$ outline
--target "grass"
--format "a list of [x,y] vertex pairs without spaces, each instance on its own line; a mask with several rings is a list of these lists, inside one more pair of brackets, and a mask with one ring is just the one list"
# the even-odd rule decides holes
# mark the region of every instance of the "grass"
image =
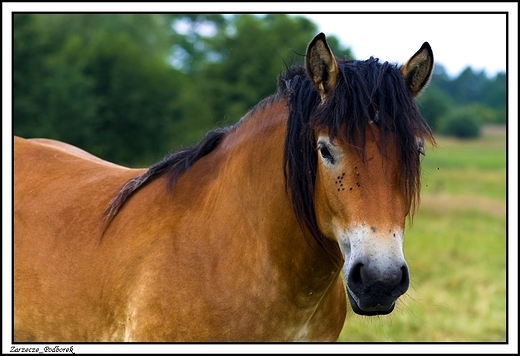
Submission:
[[458,140],[450,138],[437,137],[437,147],[428,149],[423,164],[421,204],[412,224],[407,225],[405,241],[405,255],[410,268],[411,282],[408,292],[399,299],[394,312],[386,316],[362,317],[349,310],[339,341],[380,342],[506,342],[506,336],[506,159],[506,130],[484,129],[483,136],[475,140]]

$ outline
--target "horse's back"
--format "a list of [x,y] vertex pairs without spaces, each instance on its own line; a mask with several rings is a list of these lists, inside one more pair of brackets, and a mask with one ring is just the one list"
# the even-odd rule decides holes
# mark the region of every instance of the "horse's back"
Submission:
[[[56,149],[62,150],[72,155],[101,164],[105,165],[124,169],[124,167],[102,159],[88,152],[70,144],[60,141],[52,139],[42,138],[33,138],[29,139],[26,139],[26,141],[39,144],[48,147]],[[22,139],[18,137],[14,138],[17,142]]]
[[81,209],[99,209],[100,216],[112,197],[126,180],[139,174],[139,170],[130,169],[105,161],[78,148],[58,141],[43,139],[26,139],[14,137],[14,179],[15,211],[31,211],[32,216],[43,208],[48,211],[63,208],[71,209],[76,206],[81,212]]
[[[96,260],[103,231],[103,214],[111,199],[125,181],[141,172],[111,164],[72,146],[54,141],[25,139],[14,137],[14,242],[15,278],[14,282],[15,340],[42,339],[42,335],[48,334],[48,330],[71,320],[61,320],[65,314],[72,319],[86,319],[93,323],[99,323],[92,309],[97,308],[95,301],[99,299],[100,289],[96,287],[100,271],[95,264],[84,262]],[[70,334],[79,335],[72,322]],[[62,334],[55,338],[68,338]],[[37,316],[45,315],[44,319]],[[61,309],[61,314],[55,312]]]

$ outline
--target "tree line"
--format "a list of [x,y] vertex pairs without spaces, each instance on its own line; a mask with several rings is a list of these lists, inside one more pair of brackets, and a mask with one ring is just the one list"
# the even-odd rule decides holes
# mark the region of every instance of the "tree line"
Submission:
[[[293,63],[302,63],[307,44],[318,31],[317,26],[305,17],[280,14],[263,15],[175,14],[23,14],[14,14],[13,49],[13,133],[20,136],[53,138],[73,144],[107,160],[130,166],[146,166],[158,160],[168,152],[198,142],[209,129],[235,123],[260,100],[276,91],[277,76]],[[435,131],[444,130],[453,121],[469,120],[476,123],[505,123],[506,74],[501,73],[492,78],[468,68],[455,78],[450,78],[439,64],[429,87],[418,100],[419,109]],[[342,58],[352,58],[351,49],[342,47],[337,37],[327,36],[334,54]]]

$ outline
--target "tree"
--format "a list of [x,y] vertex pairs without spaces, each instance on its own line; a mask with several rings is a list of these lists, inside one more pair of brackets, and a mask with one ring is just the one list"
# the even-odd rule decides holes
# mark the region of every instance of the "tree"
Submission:
[[506,113],[505,109],[506,97],[506,73],[499,73],[493,78],[489,78],[482,72],[475,72],[469,66],[458,76],[452,79],[447,75],[442,65],[437,65],[429,87],[417,100],[421,112],[432,128],[436,131],[440,129],[439,125],[441,121],[447,120],[447,116],[461,116],[450,113],[454,111],[466,110],[471,115],[479,119],[475,121],[478,125],[487,123],[506,124]]
[[[416,100],[417,105],[422,115],[433,130],[437,130],[439,126],[439,121],[448,114],[450,110],[453,110],[454,104],[453,100],[449,97],[435,85],[432,85],[426,89]],[[432,81],[434,82],[435,77]]]
[[[309,42],[317,33],[317,27],[305,17],[294,17],[282,14],[272,14],[263,16],[245,15],[235,16],[224,26],[218,27],[215,35],[205,41],[205,45],[215,60],[209,61],[197,74],[200,91],[207,100],[214,114],[215,124],[230,123],[235,122],[243,116],[246,112],[263,98],[276,92],[277,76],[293,63],[302,63],[306,47]],[[339,41],[332,36],[328,39],[335,54],[344,57],[350,55],[350,51],[339,48]]]
[[448,136],[454,136],[458,138],[467,139],[475,138],[480,136],[481,132],[481,125],[480,118],[474,116],[467,110],[461,109],[463,110],[454,110],[449,113],[440,123],[439,133]]
[[28,137],[47,137],[62,140],[78,146],[103,158],[123,164],[132,165],[150,164],[163,156],[165,151],[172,148],[171,136],[176,124],[186,119],[188,113],[204,116],[207,112],[204,103],[190,107],[186,105],[186,96],[192,96],[194,88],[187,76],[171,67],[167,60],[172,29],[161,15],[34,15],[16,14],[14,25],[14,134]]
[[191,74],[201,69],[207,62],[211,62],[216,54],[211,52],[206,44],[219,28],[224,29],[228,28],[229,19],[219,14],[175,14],[170,16],[171,25],[174,30],[171,53],[169,58],[172,65],[187,74]]

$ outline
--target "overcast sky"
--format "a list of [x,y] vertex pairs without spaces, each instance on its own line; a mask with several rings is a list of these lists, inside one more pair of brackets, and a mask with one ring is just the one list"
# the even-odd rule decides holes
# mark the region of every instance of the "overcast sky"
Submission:
[[432,48],[436,62],[442,64],[450,75],[456,75],[469,66],[478,71],[483,70],[489,75],[493,75],[500,71],[506,71],[506,29],[506,14],[500,14],[385,14],[304,14],[319,26],[319,30],[328,35],[334,35],[339,38],[343,45],[351,48],[356,59],[366,59],[372,56],[377,57],[384,61],[400,63],[404,62],[418,50],[424,41],[428,41]]

